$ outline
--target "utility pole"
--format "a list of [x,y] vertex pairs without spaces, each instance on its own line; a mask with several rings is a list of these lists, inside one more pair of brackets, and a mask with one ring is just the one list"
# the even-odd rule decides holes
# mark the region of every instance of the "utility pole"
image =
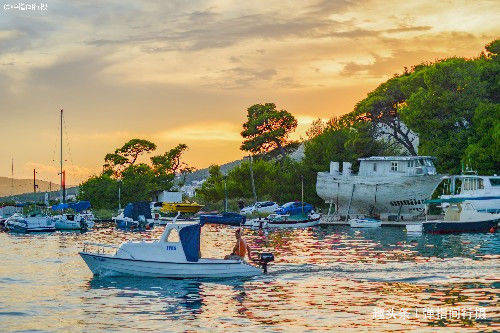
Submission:
[[14,195],[14,167],[13,158],[12,156],[11,163],[11,196]]
[[33,169],[33,191],[35,194],[38,186],[36,183],[36,169]]
[[251,181],[252,189],[254,200],[254,202],[257,202],[257,197],[255,187],[254,177],[253,170],[253,155],[250,155],[250,167]]
[[226,184],[227,176],[224,176],[223,181],[224,179],[224,190],[225,194],[224,211],[227,212],[228,199],[227,192],[227,188]]
[[301,200],[302,210],[302,214],[304,214],[304,182],[303,175],[301,175]]
[[61,203],[64,203],[64,197],[63,178],[63,138],[62,140],[63,132],[63,109],[61,109],[60,112],[60,174],[61,194]]

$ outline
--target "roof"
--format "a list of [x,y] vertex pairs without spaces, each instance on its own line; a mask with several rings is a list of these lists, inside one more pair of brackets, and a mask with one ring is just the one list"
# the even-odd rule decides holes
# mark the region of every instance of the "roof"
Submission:
[[406,161],[410,160],[427,159],[435,159],[435,157],[429,156],[371,156],[373,157],[364,158],[360,158],[357,160],[362,161]]

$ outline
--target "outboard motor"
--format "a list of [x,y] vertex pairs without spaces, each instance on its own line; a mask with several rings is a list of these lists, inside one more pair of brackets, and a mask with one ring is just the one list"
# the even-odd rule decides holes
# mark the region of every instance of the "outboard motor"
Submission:
[[274,261],[274,255],[271,253],[259,253],[258,256],[258,263],[261,267],[265,275],[267,272],[267,267],[269,263],[270,262]]

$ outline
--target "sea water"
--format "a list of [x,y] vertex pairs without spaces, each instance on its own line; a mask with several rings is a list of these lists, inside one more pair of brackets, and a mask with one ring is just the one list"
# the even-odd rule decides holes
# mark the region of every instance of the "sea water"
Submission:
[[[201,280],[183,280],[131,278],[94,278],[78,254],[85,242],[119,244],[126,240],[153,239],[160,236],[162,228],[140,233],[125,233],[108,227],[85,233],[75,232],[21,235],[0,233],[0,331],[129,331],[133,330],[156,331],[302,331],[323,330],[338,331],[348,329],[384,331],[403,330],[433,331],[442,326],[457,330],[493,330],[498,327],[500,315],[498,288],[500,284],[500,234],[422,235],[409,235],[401,228],[351,229],[342,225],[295,230],[263,231],[245,231],[244,237],[254,251],[272,251],[277,259],[270,267],[268,275],[247,279]],[[224,226],[203,226],[202,253],[204,257],[222,257],[230,252],[234,244],[234,229]]]

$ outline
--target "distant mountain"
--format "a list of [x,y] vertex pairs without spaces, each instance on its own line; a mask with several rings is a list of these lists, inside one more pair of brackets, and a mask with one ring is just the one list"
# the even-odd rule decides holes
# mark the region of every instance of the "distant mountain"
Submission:
[[[5,199],[13,195],[17,198],[24,197],[30,197],[37,198],[40,196],[44,196],[43,192],[47,192],[51,191],[54,192],[50,197],[56,197],[56,192],[60,190],[60,185],[52,183],[47,181],[41,180],[36,180],[37,190],[36,194],[33,193],[33,179],[14,179],[6,177],[0,177],[0,198]],[[68,193],[70,188],[74,188],[74,185],[68,185]],[[76,190],[71,190],[72,193]],[[6,200],[0,200],[1,202]]]

